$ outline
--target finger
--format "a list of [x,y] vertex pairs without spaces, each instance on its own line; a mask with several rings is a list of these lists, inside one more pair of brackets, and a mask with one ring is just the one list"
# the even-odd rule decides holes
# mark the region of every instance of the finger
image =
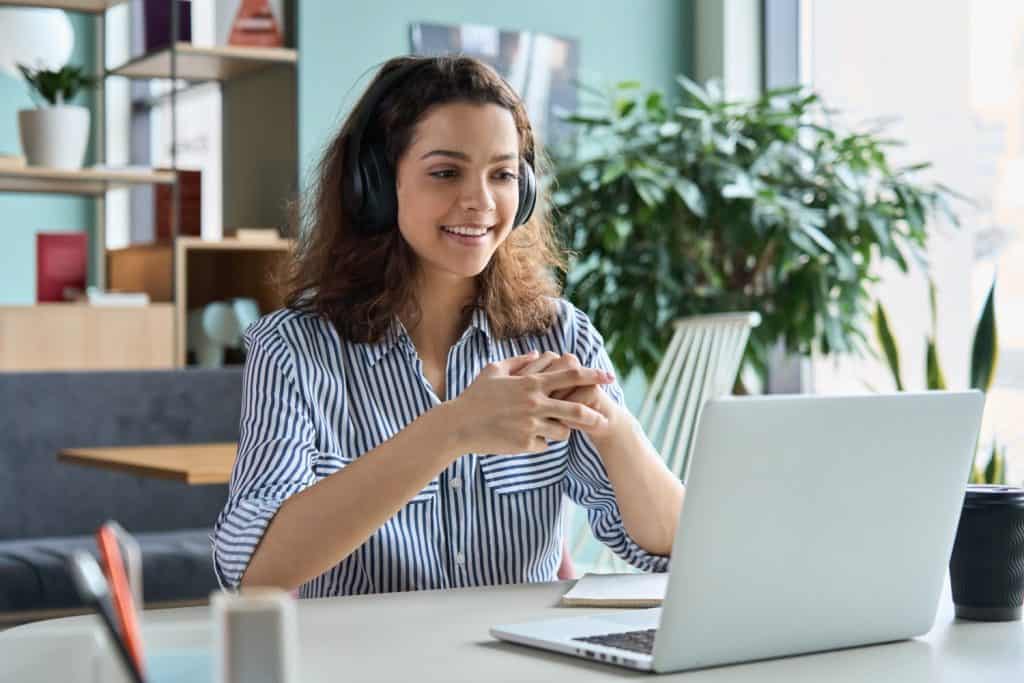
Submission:
[[553,391],[581,386],[612,383],[615,379],[611,374],[604,371],[590,368],[577,368],[566,370],[538,374],[542,381],[542,389],[549,397]]
[[572,428],[557,420],[548,418],[541,421],[541,424],[538,429],[538,436],[544,437],[546,441],[563,441],[569,438],[569,436]]
[[534,437],[532,447],[530,448],[530,452],[535,453],[540,453],[548,448],[548,440],[543,436],[539,435]]
[[557,420],[569,428],[586,430],[603,423],[607,420],[601,413],[588,406],[581,403],[549,399],[542,404],[540,413],[544,418]]
[[551,394],[552,399],[568,402],[579,402],[580,397],[586,389],[584,388],[571,388],[558,391]]
[[538,373],[547,369],[551,369],[552,364],[558,360],[559,356],[553,352],[547,351],[536,360],[530,363],[518,370],[515,374],[524,375]]
[[[577,368],[582,366],[574,354],[568,353],[562,355],[559,362],[552,365],[548,370],[561,369],[570,369]],[[568,394],[572,393],[573,389],[569,388],[556,391],[550,394],[551,397],[560,400],[564,400]]]
[[535,360],[538,354],[538,350],[531,350],[528,353],[513,357],[508,358],[493,364],[497,369],[508,374],[516,374],[521,368]]

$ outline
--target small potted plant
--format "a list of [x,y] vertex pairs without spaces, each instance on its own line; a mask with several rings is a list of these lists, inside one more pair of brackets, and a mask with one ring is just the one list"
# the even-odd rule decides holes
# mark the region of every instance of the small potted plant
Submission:
[[84,74],[81,67],[65,66],[58,70],[34,69],[22,64],[17,65],[30,88],[30,93],[39,106],[33,109],[19,110],[18,115],[20,140],[28,165],[70,169],[76,169],[82,166],[90,132],[90,110],[83,106],[68,104],[79,91],[95,86],[95,79]]

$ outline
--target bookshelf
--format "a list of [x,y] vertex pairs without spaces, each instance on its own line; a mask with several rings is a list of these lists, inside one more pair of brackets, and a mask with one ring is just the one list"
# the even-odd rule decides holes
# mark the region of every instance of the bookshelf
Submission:
[[293,239],[258,239],[246,240],[230,238],[214,241],[190,237],[177,237],[173,250],[169,244],[136,245],[108,251],[108,267],[113,288],[146,292],[154,302],[167,302],[173,307],[175,336],[174,364],[179,367],[185,366],[187,359],[187,342],[186,335],[188,311],[216,301],[244,297],[256,300],[261,311],[270,311],[283,305],[282,293],[276,287],[272,277],[294,246]]
[[57,9],[93,14],[99,14],[114,6],[128,0],[3,0],[0,5]]
[[188,43],[177,43],[173,49],[168,48],[140,56],[108,71],[108,75],[115,75],[133,78],[172,78],[172,53],[176,53],[177,62],[174,66],[178,78],[190,81],[228,80],[277,65],[293,65],[297,63],[297,51],[289,48],[269,48],[222,46],[195,46]]
[[[72,171],[31,167],[0,167],[0,192],[77,195],[96,199],[95,229],[90,245],[96,270],[92,277],[101,288],[148,292],[152,303],[144,310],[134,309],[135,325],[167,338],[170,352],[158,362],[169,367],[186,365],[186,321],[189,308],[228,298],[247,297],[257,299],[263,313],[281,304],[267,277],[291,248],[290,240],[242,241],[232,238],[233,226],[281,226],[285,203],[298,184],[296,90],[297,49],[227,45],[203,46],[175,40],[179,28],[173,24],[170,46],[143,54],[111,67],[106,63],[107,10],[128,0],[0,0],[0,6],[51,8],[92,14],[96,22],[96,61],[99,74],[93,122],[98,165]],[[222,221],[226,238],[206,241],[180,235],[178,161],[175,154],[180,117],[175,102],[181,88],[173,87],[161,98],[169,99],[171,113],[169,171],[137,166],[116,169],[104,164],[107,150],[105,82],[109,77],[219,83],[222,103]],[[107,192],[121,187],[171,186],[173,213],[170,240],[106,249]],[[75,303],[0,308],[0,328],[14,329],[8,321],[16,316],[22,329],[33,327],[27,322],[36,317],[42,330],[63,315],[73,330],[83,316],[108,321],[116,319],[107,310]],[[64,369],[82,354],[58,352],[45,343],[56,359],[55,366]],[[5,347],[0,343],[0,370],[7,369]],[[294,16],[296,1],[286,0],[286,11]],[[164,335],[162,324],[153,323],[153,318],[169,322],[170,330]],[[36,368],[47,365],[41,358],[32,358],[30,364]],[[95,369],[100,366],[86,358],[82,369]],[[133,313],[120,311],[121,320]],[[67,345],[71,336],[61,335]]]
[[82,169],[70,170],[26,166],[11,168],[0,167],[0,191],[80,195],[85,196],[102,196],[109,190],[136,184],[172,184],[175,180],[175,174],[168,171],[156,171],[146,168],[113,168],[87,167]]

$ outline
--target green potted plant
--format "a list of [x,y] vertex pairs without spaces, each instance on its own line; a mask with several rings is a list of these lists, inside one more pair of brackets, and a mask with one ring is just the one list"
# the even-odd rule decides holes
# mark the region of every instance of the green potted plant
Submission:
[[65,66],[58,70],[34,69],[22,64],[17,65],[30,88],[30,92],[38,107],[18,111],[19,133],[26,160],[29,165],[71,169],[81,168],[88,143],[90,127],[90,112],[87,107],[69,104],[79,91],[95,86],[95,79],[84,74],[81,67]]
[[[992,384],[998,362],[999,350],[995,311],[996,283],[993,279],[974,332],[971,351],[969,387],[988,393]],[[970,484],[1007,484],[1005,446],[1001,446],[994,437],[991,444],[977,449],[969,480]],[[926,388],[930,390],[946,390],[948,385],[939,359],[936,340],[937,320],[936,296],[934,283],[929,282],[929,297],[931,317],[931,328],[925,340],[925,366]],[[874,316],[875,332],[897,390],[902,391],[906,388],[901,375],[900,355],[883,306],[879,301],[876,305]],[[987,464],[983,467],[978,458],[987,458]]]
[[703,87],[684,77],[677,78],[682,94],[675,102],[658,90],[644,91],[638,82],[621,83],[605,92],[584,85],[583,92],[590,96],[580,113],[567,117],[579,134],[576,144],[553,152],[557,173],[553,204],[565,242],[573,253],[565,284],[567,296],[589,314],[605,334],[613,364],[622,369],[640,368],[650,379],[672,334],[671,320],[690,315],[728,311],[758,311],[763,323],[753,331],[745,360],[764,378],[769,351],[781,342],[790,353],[869,351],[866,335],[872,309],[868,288],[879,260],[890,260],[906,271],[910,259],[923,263],[927,219],[940,210],[957,222],[947,199],[956,194],[942,185],[917,182],[914,175],[928,164],[895,167],[886,152],[895,143],[875,131],[843,132],[828,123],[830,113],[816,94],[800,88],[771,91],[752,101],[727,101],[715,81]]

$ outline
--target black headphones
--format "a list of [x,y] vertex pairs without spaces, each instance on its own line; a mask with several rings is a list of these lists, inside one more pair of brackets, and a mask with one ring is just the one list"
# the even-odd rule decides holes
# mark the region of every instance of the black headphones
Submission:
[[[398,201],[395,186],[395,171],[388,162],[385,147],[381,143],[362,144],[362,139],[373,115],[382,100],[390,90],[424,65],[433,64],[433,60],[418,60],[397,68],[379,79],[364,98],[364,105],[353,124],[345,154],[347,170],[343,181],[342,196],[349,202],[351,214],[358,229],[367,234],[380,234],[397,227]],[[524,224],[530,219],[536,205],[536,178],[531,160],[520,158],[518,178],[518,208],[513,223],[513,229]]]

